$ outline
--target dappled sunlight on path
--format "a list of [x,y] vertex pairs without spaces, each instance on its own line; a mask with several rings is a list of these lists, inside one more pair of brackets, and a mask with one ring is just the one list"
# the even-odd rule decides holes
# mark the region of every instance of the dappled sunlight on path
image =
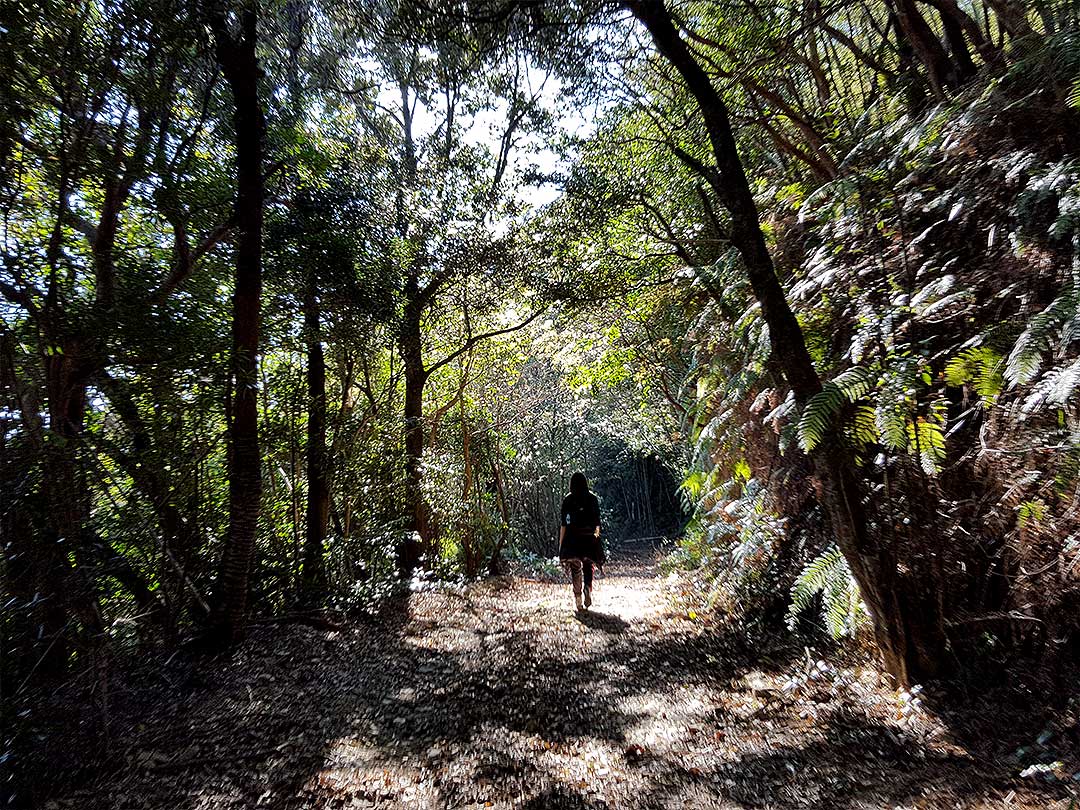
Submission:
[[[826,682],[797,699],[781,687],[803,664],[788,651],[751,657],[742,645],[675,608],[650,556],[613,563],[596,588],[593,612],[575,614],[569,584],[507,578],[486,581],[466,588],[415,593],[374,622],[335,633],[297,626],[262,629],[229,659],[207,665],[208,673],[185,684],[131,721],[123,766],[90,786],[70,787],[51,808],[347,808],[396,807],[640,808],[655,807],[761,808],[996,807],[1011,786],[944,743],[932,746],[889,724],[889,694],[875,690],[876,674],[863,673],[880,706],[860,705]],[[1047,807],[1058,798],[1013,793],[1009,807]]]

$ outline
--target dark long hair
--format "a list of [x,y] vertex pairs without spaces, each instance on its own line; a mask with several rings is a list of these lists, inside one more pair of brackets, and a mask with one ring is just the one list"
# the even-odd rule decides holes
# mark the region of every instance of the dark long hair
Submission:
[[570,481],[570,494],[577,496],[585,495],[589,493],[588,483],[585,474],[579,471],[572,474]]

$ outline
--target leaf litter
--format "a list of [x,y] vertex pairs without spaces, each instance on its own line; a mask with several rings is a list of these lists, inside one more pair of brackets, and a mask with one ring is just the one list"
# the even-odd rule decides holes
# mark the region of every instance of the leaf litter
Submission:
[[465,588],[416,591],[372,620],[329,631],[298,625],[260,626],[230,657],[171,663],[174,671],[126,684],[117,701],[112,744],[107,750],[77,721],[55,737],[41,760],[67,763],[50,771],[49,810],[105,808],[475,808],[839,808],[1067,809],[1075,794],[1062,761],[1022,772],[1015,759],[959,743],[948,725],[925,708],[920,691],[895,692],[868,663],[836,664],[798,648],[752,649],[736,636],[679,604],[674,581],[657,577],[655,560],[647,556],[615,562],[597,586],[593,612],[575,615],[568,585],[519,577],[494,578]]

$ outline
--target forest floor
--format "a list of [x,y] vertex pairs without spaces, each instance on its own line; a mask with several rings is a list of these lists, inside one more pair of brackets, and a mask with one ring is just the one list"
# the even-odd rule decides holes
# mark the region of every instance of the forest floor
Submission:
[[158,674],[114,691],[111,742],[107,749],[72,718],[53,758],[60,757],[47,808],[335,808],[404,807],[627,808],[851,808],[1073,808],[1071,774],[1021,777],[1016,747],[1039,736],[1044,746],[1075,736],[1077,719],[1059,711],[1018,724],[990,710],[974,721],[941,716],[883,686],[880,674],[864,665],[831,667],[799,648],[750,653],[722,630],[675,606],[671,582],[657,575],[655,555],[644,554],[612,564],[596,589],[594,610],[575,615],[568,584],[503,577],[464,588],[415,592],[373,621],[331,631],[296,624],[262,626],[231,656],[153,670]]

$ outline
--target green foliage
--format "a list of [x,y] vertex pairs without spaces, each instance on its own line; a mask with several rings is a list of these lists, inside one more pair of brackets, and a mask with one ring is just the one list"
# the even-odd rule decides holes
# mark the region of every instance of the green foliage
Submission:
[[1013,386],[1029,383],[1036,377],[1044,365],[1046,353],[1051,349],[1055,336],[1070,341],[1080,332],[1080,289],[1072,277],[1056,298],[1047,307],[1030,319],[1027,326],[1018,338],[1007,360],[1004,377]]
[[854,403],[866,396],[872,388],[872,378],[866,369],[855,367],[844,372],[828,382],[807,403],[800,418],[798,430],[800,447],[806,452],[812,451],[824,438],[845,403]]
[[[896,55],[896,28],[886,4],[740,6],[692,2],[676,5],[700,63],[728,103],[766,244],[823,386],[798,413],[747,273],[696,101],[647,49],[628,49],[621,4],[503,3],[489,26],[444,13],[439,4],[320,5],[297,31],[297,3],[256,4],[266,137],[263,325],[257,385],[263,491],[250,599],[254,612],[290,610],[302,578],[311,404],[306,373],[320,346],[326,354],[330,523],[323,556],[333,609],[369,612],[402,586],[395,562],[413,516],[403,425],[404,364],[423,382],[420,481],[430,571],[457,582],[506,548],[539,565],[554,551],[554,514],[572,468],[591,472],[611,533],[656,536],[680,532],[674,480],[689,518],[676,561],[701,573],[710,603],[739,611],[792,592],[791,620],[819,599],[829,633],[849,636],[865,615],[845,562],[827,535],[809,454],[834,441],[851,461],[871,532],[934,545],[948,572],[966,572],[965,537],[986,534],[1003,570],[1020,570],[1030,529],[1075,535],[1080,316],[1080,171],[1075,136],[1080,97],[1080,38],[1074,30],[983,46],[966,86],[939,88],[918,56]],[[89,637],[106,639],[120,655],[198,632],[229,536],[230,317],[235,263],[233,103],[195,3],[185,9],[92,1],[5,7],[0,103],[0,190],[3,194],[0,330],[0,491],[6,493],[4,583],[67,542],[58,560],[9,590],[32,594],[70,568],[91,597],[76,610],[65,593],[47,594],[0,617],[9,647],[0,676],[19,684],[53,644],[81,668]],[[1043,581],[1025,575],[1009,585],[1033,604]],[[476,341],[542,310],[526,331]],[[995,11],[965,5],[962,10],[993,31]],[[59,603],[62,622],[42,631],[39,612]],[[909,527],[929,514],[935,522],[921,539]],[[1038,10],[1066,19],[1072,11],[1053,1]],[[958,403],[958,387],[974,392],[981,408]],[[1063,561],[1077,546],[1051,537]],[[101,610],[101,632],[80,625]],[[981,591],[960,576],[956,594]]]
[[875,416],[875,422],[883,445],[891,449],[902,450],[908,447],[911,406],[916,394],[916,387],[919,381],[919,365],[910,358],[899,357],[885,367],[879,386]]
[[1018,524],[1021,529],[1032,527],[1039,527],[1045,520],[1047,516],[1047,505],[1043,500],[1039,499],[1023,501],[1017,508],[1017,518]]
[[1080,79],[1077,79],[1072,85],[1066,98],[1068,104],[1075,109],[1080,109]]
[[821,599],[820,616],[825,628],[834,639],[852,635],[869,620],[856,584],[846,561],[838,548],[832,547],[809,562],[799,575],[791,592],[791,604],[788,614],[788,625],[793,628],[800,615],[810,610],[819,594]]
[[908,445],[914,453],[918,455],[923,470],[929,475],[939,472],[946,455],[946,447],[943,429],[944,419],[944,405],[931,409],[931,416],[919,416],[908,423]]
[[1080,360],[1075,360],[1065,365],[1046,371],[1024,401],[1023,412],[1029,413],[1047,406],[1058,408],[1065,408],[1073,398],[1080,384]]
[[992,405],[1004,387],[1004,367],[1002,355],[989,346],[980,346],[965,349],[952,358],[946,365],[944,373],[946,382],[951,386],[958,387],[969,384],[985,405]]
[[872,405],[865,404],[856,406],[851,420],[848,424],[848,436],[854,446],[859,450],[863,450],[869,445],[876,444],[879,440],[879,436],[876,419],[876,410]]
[[[827,383],[806,405],[798,423],[799,446],[807,453],[816,448],[836,423],[841,412],[846,414],[840,425],[840,433],[854,449],[862,451],[875,444],[917,455],[927,474],[937,473],[946,455],[944,428],[947,408],[942,400],[920,401],[919,389],[929,384],[921,363],[911,357],[892,357],[876,381],[871,371],[860,367],[849,369]],[[962,369],[956,366],[953,370],[955,377]],[[856,405],[844,412],[843,408]]]

